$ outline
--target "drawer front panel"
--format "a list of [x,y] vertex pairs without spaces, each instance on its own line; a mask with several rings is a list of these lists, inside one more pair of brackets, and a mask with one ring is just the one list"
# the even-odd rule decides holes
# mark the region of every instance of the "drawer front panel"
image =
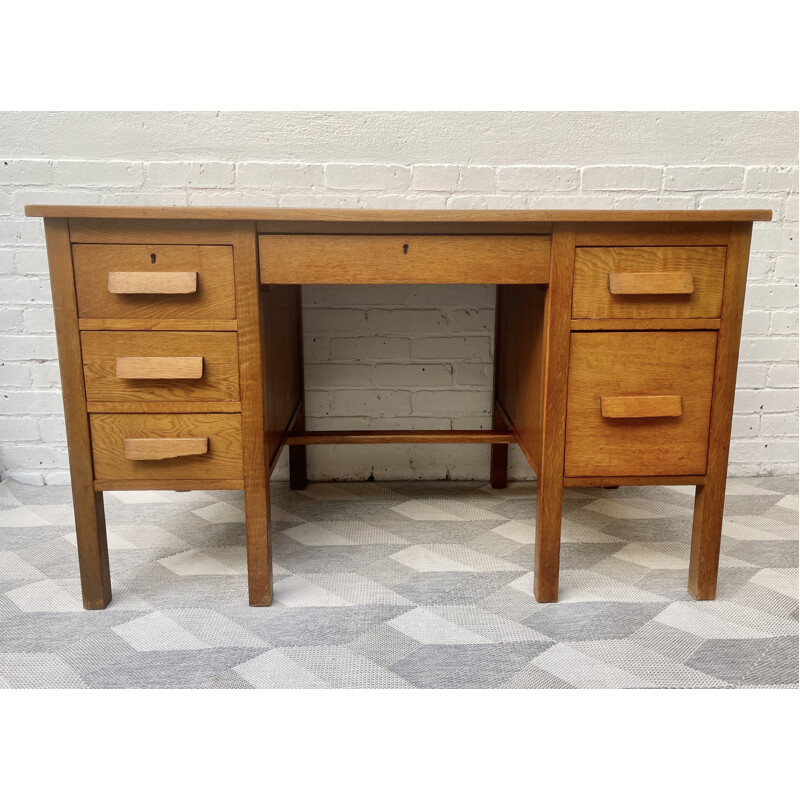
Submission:
[[726,253],[726,247],[580,247],[576,248],[572,315],[574,319],[715,318],[720,317]]
[[116,319],[235,319],[235,306],[232,247],[226,246],[140,245],[91,245],[79,244],[72,247],[79,315],[83,318]]
[[95,478],[114,480],[201,479],[241,479],[243,475],[241,422],[239,414],[90,414],[90,420]]
[[85,331],[81,334],[82,354],[88,402],[187,402],[197,401],[236,402],[240,401],[239,390],[237,339],[235,333],[215,332],[133,332]]
[[709,424],[717,335],[714,331],[646,332],[584,332],[571,334],[565,461],[566,477],[611,476],[704,475],[706,470]]
[[261,282],[275,284],[285,283],[334,284],[340,283],[377,284],[415,283],[423,284],[470,283],[547,283],[549,279],[550,236],[455,236],[299,235],[260,235],[259,240]]

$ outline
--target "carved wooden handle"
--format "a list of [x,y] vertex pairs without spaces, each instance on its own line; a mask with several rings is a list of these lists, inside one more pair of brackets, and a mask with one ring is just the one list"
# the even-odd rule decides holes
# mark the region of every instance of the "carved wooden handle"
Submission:
[[601,397],[601,415],[606,418],[641,418],[664,417],[679,417],[682,413],[681,396],[618,396],[618,397]]
[[112,294],[189,294],[197,292],[197,272],[108,272],[108,291]]
[[688,272],[654,272],[650,273],[616,272],[609,272],[608,277],[608,287],[611,294],[620,295],[692,294],[694,290],[693,275]]
[[148,439],[123,439],[123,451],[125,459],[140,461],[161,460],[186,456],[207,454],[208,450],[208,438],[152,438]]
[[203,356],[195,357],[120,357],[116,359],[116,377],[126,379],[198,379],[203,377]]

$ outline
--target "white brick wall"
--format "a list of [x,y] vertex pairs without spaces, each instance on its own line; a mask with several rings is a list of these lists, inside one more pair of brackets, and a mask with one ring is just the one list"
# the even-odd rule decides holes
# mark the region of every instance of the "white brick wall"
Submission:
[[[773,208],[775,221],[755,225],[734,421],[730,472],[737,475],[790,474],[797,472],[798,396],[798,211],[797,120],[778,114],[646,114],[601,114],[365,115],[317,115],[304,127],[304,114],[235,116],[217,131],[210,116],[188,112],[182,135],[161,140],[155,114],[66,114],[54,119],[21,114],[0,115],[0,468],[21,481],[58,483],[69,480],[42,223],[22,217],[24,204],[49,202],[148,205],[242,205],[377,208]],[[310,426],[327,429],[490,427],[494,286],[308,287],[305,292],[307,410]],[[310,466],[314,478],[487,478],[488,454],[486,446],[311,447]],[[512,476],[530,477],[530,469],[512,447]],[[137,122],[148,115],[151,139],[141,139]]]

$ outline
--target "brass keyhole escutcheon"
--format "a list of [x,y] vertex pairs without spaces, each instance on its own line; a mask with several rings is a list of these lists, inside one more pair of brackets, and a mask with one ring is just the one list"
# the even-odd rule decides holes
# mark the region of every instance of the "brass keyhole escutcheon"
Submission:
[[403,243],[403,251],[404,255],[407,255],[408,253],[409,246],[406,242],[404,245]]

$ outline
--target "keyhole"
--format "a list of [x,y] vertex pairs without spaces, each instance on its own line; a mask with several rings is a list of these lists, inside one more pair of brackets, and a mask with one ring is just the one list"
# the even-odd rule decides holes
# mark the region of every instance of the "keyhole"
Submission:
[[151,264],[155,264],[156,262],[156,255],[155,253],[151,253],[150,256],[151,260]]
[[404,255],[407,254],[408,254],[409,245],[406,243],[407,244],[403,244],[403,251]]

